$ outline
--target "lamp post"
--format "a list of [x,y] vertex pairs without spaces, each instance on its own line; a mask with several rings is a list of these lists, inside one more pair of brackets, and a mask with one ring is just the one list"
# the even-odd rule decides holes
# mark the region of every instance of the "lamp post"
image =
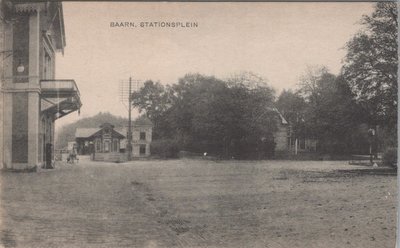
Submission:
[[131,90],[132,86],[132,80],[130,76],[129,81],[129,92],[128,103],[129,113],[128,117],[129,121],[128,126],[128,132],[127,136],[128,140],[127,146],[128,154],[128,160],[129,162],[132,158],[132,127],[131,118],[132,100],[132,94]]
[[92,159],[93,161],[95,158],[95,149],[93,141],[90,141],[89,144],[89,152]]
[[372,146],[375,134],[375,129],[371,128],[368,130],[369,144],[369,151],[370,159],[370,163],[373,164],[373,159]]

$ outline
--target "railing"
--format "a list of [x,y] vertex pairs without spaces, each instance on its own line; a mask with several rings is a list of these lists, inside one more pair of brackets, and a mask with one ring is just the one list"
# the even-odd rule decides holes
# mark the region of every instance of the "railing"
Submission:
[[79,97],[80,95],[80,93],[75,81],[71,79],[64,79],[60,80],[42,80],[41,79],[40,84],[42,91],[72,91],[76,92]]

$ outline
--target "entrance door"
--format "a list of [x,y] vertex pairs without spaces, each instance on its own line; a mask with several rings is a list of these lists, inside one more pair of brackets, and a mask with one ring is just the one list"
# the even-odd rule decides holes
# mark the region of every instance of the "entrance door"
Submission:
[[146,155],[146,145],[140,145],[139,149],[139,153],[141,157],[142,156]]
[[111,141],[108,140],[104,141],[104,152],[110,152],[110,142]]

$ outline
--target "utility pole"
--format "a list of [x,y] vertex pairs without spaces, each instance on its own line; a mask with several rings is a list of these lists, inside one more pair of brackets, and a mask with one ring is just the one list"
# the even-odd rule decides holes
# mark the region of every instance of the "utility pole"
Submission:
[[132,159],[133,155],[132,153],[133,151],[133,136],[132,131],[133,133],[132,121],[132,117],[131,113],[133,108],[133,104],[132,106],[133,100],[132,93],[138,91],[140,88],[141,83],[140,80],[135,80],[131,78],[133,77],[129,77],[129,81],[121,81],[120,84],[119,89],[120,93],[120,100],[128,111],[128,117],[129,121],[128,125],[127,138],[126,149],[127,157],[128,161]]
[[127,148],[128,152],[128,160],[129,162],[132,158],[132,124],[131,119],[132,101],[132,79],[130,76],[129,81],[129,91],[128,102],[129,114],[128,132],[127,136],[128,140]]

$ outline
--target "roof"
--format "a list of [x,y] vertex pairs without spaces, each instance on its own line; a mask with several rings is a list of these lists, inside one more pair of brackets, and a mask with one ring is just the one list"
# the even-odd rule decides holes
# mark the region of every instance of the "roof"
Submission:
[[77,128],[75,134],[75,138],[87,138],[91,136],[102,129],[98,128]]
[[288,124],[287,120],[286,120],[277,108],[274,108],[274,110],[279,116],[281,120],[281,123],[284,124]]
[[[104,128],[77,128],[75,134],[75,138],[88,138],[92,136]],[[116,128],[118,129],[113,129],[113,132],[118,134],[117,135],[121,138],[125,138],[124,130],[120,128]],[[108,126],[114,126],[108,123],[104,123],[106,124],[101,125],[101,127]]]
[[125,136],[126,136],[127,132],[127,128],[123,127],[116,127],[118,128],[114,128],[114,132],[115,131]]
[[139,117],[133,121],[133,125],[138,126],[153,126],[153,124],[150,119],[148,119],[145,115],[144,117],[143,115]]
[[268,107],[269,110],[274,112],[278,115],[281,122],[281,124],[286,125],[288,124],[287,120],[286,120],[277,108],[273,107],[274,108]]
[[107,122],[102,124],[101,123],[100,128],[108,127],[113,129],[114,127],[115,126],[111,124]]

